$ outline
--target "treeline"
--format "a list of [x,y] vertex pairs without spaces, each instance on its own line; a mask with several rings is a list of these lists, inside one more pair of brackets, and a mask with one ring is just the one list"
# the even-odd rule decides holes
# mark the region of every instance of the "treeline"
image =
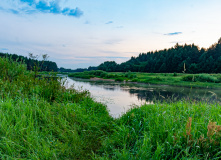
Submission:
[[34,67],[37,66],[38,66],[39,71],[56,71],[54,72],[58,71],[58,68],[56,63],[55,62],[44,60],[46,61],[40,61],[36,59],[29,58],[22,56],[14,54],[2,53],[0,53],[0,57],[9,57],[13,60],[19,62],[23,61],[27,66],[27,70],[34,70]]
[[126,72],[130,71],[135,72],[161,73],[175,73],[173,72],[182,73],[182,72],[189,73],[221,73],[221,38],[214,44],[210,47],[208,49],[200,48],[194,44],[190,45],[184,44],[186,45],[180,45],[177,43],[173,48],[167,49],[152,52],[142,53],[137,57],[131,57],[131,59],[124,63],[118,64],[114,61],[107,61],[99,65],[97,69],[109,72]]
[[87,68],[78,68],[74,70],[72,69],[65,69],[67,68],[60,67],[58,71],[61,72],[70,72],[68,73],[75,72],[81,72],[88,71],[97,70],[97,67],[93,67],[91,66]]

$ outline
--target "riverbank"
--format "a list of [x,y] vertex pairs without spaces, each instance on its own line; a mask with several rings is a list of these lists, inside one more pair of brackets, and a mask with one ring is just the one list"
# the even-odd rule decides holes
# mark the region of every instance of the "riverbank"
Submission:
[[129,72],[124,73],[122,72],[114,72],[94,71],[85,71],[87,72],[73,73],[69,74],[68,77],[84,78],[82,79],[98,78],[98,81],[100,78],[105,79],[110,79],[116,81],[134,82],[141,83],[153,84],[166,85],[176,86],[200,88],[221,88],[221,74],[193,74],[173,73],[149,73]]
[[119,118],[114,119],[109,114],[106,106],[93,100],[88,91],[79,91],[75,89],[66,89],[58,80],[39,78],[32,72],[28,72],[25,65],[14,62],[8,59],[4,59],[0,58],[0,119],[1,123],[0,140],[0,155],[1,159],[180,159],[184,158],[203,159],[220,159],[220,145],[221,131],[220,127],[221,121],[220,117],[221,105],[217,103],[210,104],[201,102],[196,103],[183,100],[175,103],[163,102],[134,108],[124,114]]

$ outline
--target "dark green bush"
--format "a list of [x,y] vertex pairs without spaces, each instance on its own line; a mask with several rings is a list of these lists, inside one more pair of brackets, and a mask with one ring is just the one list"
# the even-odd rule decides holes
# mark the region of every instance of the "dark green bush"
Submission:
[[199,75],[188,75],[182,78],[183,81],[194,82],[208,82],[219,83],[219,81],[216,77],[209,75],[205,74],[201,74]]
[[93,74],[96,76],[102,76],[100,75],[106,73],[107,75],[107,72],[100,70],[96,70]]
[[124,81],[124,79],[119,77],[115,79],[115,81],[122,82]]
[[136,79],[132,79],[132,82],[138,82],[138,78],[134,78]]
[[104,72],[100,74],[100,77],[104,78],[105,77],[108,75],[106,72]]
[[115,78],[117,76],[113,74],[108,74],[107,73],[106,78]]

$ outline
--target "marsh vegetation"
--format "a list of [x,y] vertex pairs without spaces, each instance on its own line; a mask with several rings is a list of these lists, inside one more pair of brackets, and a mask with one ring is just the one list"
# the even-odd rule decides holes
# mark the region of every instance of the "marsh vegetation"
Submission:
[[96,77],[107,79],[114,79],[115,81],[136,82],[151,84],[152,84],[172,85],[177,86],[196,87],[213,88],[221,88],[221,74],[194,74],[174,73],[150,73],[130,72],[107,72],[99,70],[95,70],[97,71],[86,71],[78,73],[71,73],[67,76],[72,77],[79,78],[88,79]]
[[79,91],[73,88],[66,89],[58,80],[41,78],[35,77],[33,71],[26,71],[26,64],[15,62],[8,58],[0,58],[0,117],[1,121],[0,142],[0,155],[1,159],[98,159],[177,159],[185,158],[206,159],[216,159],[220,157],[220,124],[221,106],[219,103],[193,102],[188,102],[183,100],[173,103],[165,102],[133,108],[119,118],[113,118],[109,114],[106,106],[93,100],[88,91]]

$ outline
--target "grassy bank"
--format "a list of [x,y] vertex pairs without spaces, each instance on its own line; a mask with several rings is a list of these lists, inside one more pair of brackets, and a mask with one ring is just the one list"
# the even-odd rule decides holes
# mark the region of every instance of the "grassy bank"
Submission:
[[8,59],[4,59],[0,58],[0,113],[0,159],[17,159],[21,158],[28,159],[89,159],[92,157],[92,153],[96,153],[101,146],[101,137],[104,137],[111,133],[113,118],[109,116],[106,106],[96,102],[94,102],[87,91],[78,91],[74,89],[65,89],[58,80],[50,79],[42,77],[35,77],[34,73],[26,71],[26,65],[14,62]]
[[221,155],[220,150],[221,129],[220,125],[221,105],[217,104],[198,103],[182,101],[174,103],[158,103],[151,105],[146,105],[132,109],[117,119],[110,117],[105,105],[96,102],[90,97],[90,93],[86,91],[78,91],[74,89],[67,89],[57,80],[40,77],[36,78],[32,72],[27,72],[25,65],[16,63],[8,59],[0,59],[0,127],[0,158],[3,159],[126,159],[185,159],[189,158],[198,159],[219,159]]
[[218,159],[221,157],[220,150],[221,129],[220,112],[221,106],[215,104],[197,103],[197,104],[179,101],[175,103],[166,103],[143,106],[139,108],[134,108],[115,121],[116,125],[112,134],[103,141],[102,153],[105,158],[98,156],[101,159],[185,159],[189,158],[198,159]]
[[95,77],[107,79],[113,79],[116,81],[137,82],[150,84],[171,85],[177,86],[194,87],[215,88],[221,88],[221,74],[192,74],[172,73],[149,73],[129,72],[124,73],[122,72],[114,72],[94,71],[84,71],[86,72],[74,73],[69,74],[69,77],[73,77],[87,79],[93,78]]

